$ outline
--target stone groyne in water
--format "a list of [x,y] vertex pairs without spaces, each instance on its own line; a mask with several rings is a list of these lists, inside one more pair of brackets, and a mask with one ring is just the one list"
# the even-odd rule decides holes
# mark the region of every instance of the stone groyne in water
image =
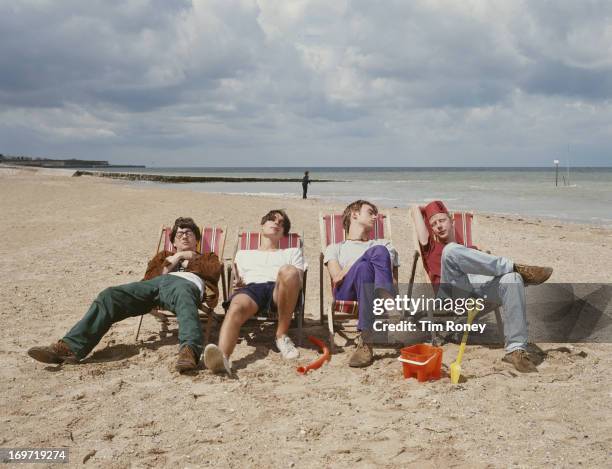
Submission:
[[[91,171],[87,171],[77,170],[72,177],[86,176],[103,177],[115,179],[121,179],[133,181],[149,181],[170,183],[225,182],[302,182],[302,178],[242,177],[212,176],[193,176],[171,175],[146,174],[140,173],[113,172]],[[311,182],[340,182],[336,180],[316,179],[310,179]]]

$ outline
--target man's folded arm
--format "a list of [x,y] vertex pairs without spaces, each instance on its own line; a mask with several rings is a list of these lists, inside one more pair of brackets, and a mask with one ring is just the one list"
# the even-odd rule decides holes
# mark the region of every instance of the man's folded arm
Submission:
[[330,275],[332,279],[332,283],[335,285],[340,284],[350,269],[353,264],[347,264],[343,269],[339,263],[336,259],[330,259],[327,263],[327,267]]
[[160,251],[148,262],[147,269],[144,276],[143,280],[149,280],[158,276],[162,275],[166,257],[172,254],[168,251]]
[[419,242],[422,246],[427,246],[429,242],[429,232],[426,225],[425,221],[418,205],[413,205],[410,209],[414,225],[416,229]]

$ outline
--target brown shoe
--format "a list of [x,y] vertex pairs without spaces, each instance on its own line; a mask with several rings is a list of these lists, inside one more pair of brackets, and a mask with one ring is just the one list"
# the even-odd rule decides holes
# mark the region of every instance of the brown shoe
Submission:
[[537,285],[542,283],[549,279],[553,271],[553,269],[549,267],[532,266],[528,265],[518,264],[514,264],[514,271],[520,274],[523,279],[524,283],[528,285]]
[[43,346],[33,347],[28,350],[28,355],[38,361],[43,363],[60,364],[67,362],[70,363],[75,363],[79,360],[66,343],[61,340],[49,346]]
[[513,364],[516,370],[522,373],[536,372],[538,371],[535,365],[529,357],[528,353],[525,350],[519,349],[507,354],[503,357],[502,361]]
[[359,336],[357,340],[357,347],[351,356],[349,360],[349,367],[356,367],[360,368],[370,366],[373,362],[373,351],[371,346],[363,342],[362,336]]
[[184,345],[179,351],[176,367],[177,371],[182,372],[190,371],[195,370],[198,366],[198,359],[194,350],[190,345]]

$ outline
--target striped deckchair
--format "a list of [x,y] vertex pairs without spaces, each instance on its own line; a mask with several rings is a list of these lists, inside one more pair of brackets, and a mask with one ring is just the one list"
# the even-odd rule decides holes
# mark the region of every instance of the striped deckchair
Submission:
[[[474,246],[473,235],[476,225],[476,219],[473,213],[467,212],[456,211],[450,213],[454,223],[454,233],[456,242],[465,246],[470,247]],[[413,262],[408,291],[408,296],[411,297],[413,292],[417,267],[420,266],[421,271],[427,282],[431,287],[431,293],[435,293],[431,281],[430,274],[424,261],[423,254],[416,229],[413,224],[413,235],[414,247]],[[484,310],[479,316],[494,311],[496,317],[497,327],[501,341],[504,343],[503,324],[499,307],[495,307]],[[430,237],[434,237],[428,221],[425,215],[423,207],[419,207],[429,233]],[[432,342],[436,343],[439,342],[436,331],[432,331]],[[433,322],[433,311],[428,310],[428,320]]]
[[[339,243],[345,241],[346,235],[342,221],[342,214],[325,214],[319,213],[319,218],[321,245],[319,272],[320,282],[319,291],[320,295],[320,324],[323,324],[325,306],[324,297],[324,252],[329,245]],[[333,296],[333,282],[328,273],[332,295],[331,304],[327,310],[328,324],[330,343],[330,349],[333,353],[334,345],[334,321],[341,321],[358,318],[358,301],[350,301],[336,300]],[[387,239],[391,240],[391,230],[390,215],[379,213],[374,229],[370,233],[370,239]],[[398,271],[397,267],[393,267],[393,276],[396,283],[398,278]]]
[[[211,226],[213,227],[200,227],[201,233],[201,237],[197,243],[197,251],[201,253],[214,252],[218,257],[220,262],[223,262],[223,255],[226,237],[226,227]],[[205,338],[205,343],[209,342],[213,318],[214,320],[214,310],[218,303],[218,298],[202,302],[200,306],[200,318],[203,323],[206,319]],[[162,250],[166,250],[172,252],[176,251],[170,239],[172,227],[162,226],[160,231],[160,235],[157,246],[156,254]],[[153,309],[150,314],[156,317],[161,324],[160,336],[164,337],[170,332],[168,328],[169,319],[175,317],[174,313],[157,309]],[[227,293],[225,276],[223,270],[221,275],[222,285],[221,293],[225,301]],[[136,335],[136,340],[138,339],[143,317],[141,315]]]
[[[236,270],[234,262],[236,255],[239,250],[257,250],[261,244],[261,231],[242,231],[237,233],[237,239],[231,261],[227,267],[228,291],[227,298],[230,298],[236,289],[237,278],[235,274]],[[305,293],[307,277],[307,267],[303,274],[302,288],[294,314],[293,324],[298,330],[297,344],[302,346],[303,336],[303,326],[305,302]],[[278,249],[299,248],[303,250],[303,237],[296,233],[290,233],[279,240]],[[277,320],[277,311],[269,311],[264,315],[258,315],[251,319],[264,322]],[[229,301],[225,301],[224,306],[226,313],[229,306]]]

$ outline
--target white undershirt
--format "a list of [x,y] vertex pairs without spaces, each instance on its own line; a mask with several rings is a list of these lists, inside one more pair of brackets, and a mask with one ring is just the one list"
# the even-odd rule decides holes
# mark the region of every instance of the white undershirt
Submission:
[[304,259],[302,250],[299,248],[288,248],[285,249],[269,251],[259,250],[239,250],[236,255],[235,262],[238,268],[238,273],[244,284],[269,282],[277,280],[278,270],[284,265],[293,265],[298,269],[304,271],[306,267],[306,263]]
[[183,278],[191,282],[196,285],[200,292],[200,301],[204,296],[204,283],[202,279],[197,275],[191,272],[181,271],[183,272],[171,272],[168,274]]

